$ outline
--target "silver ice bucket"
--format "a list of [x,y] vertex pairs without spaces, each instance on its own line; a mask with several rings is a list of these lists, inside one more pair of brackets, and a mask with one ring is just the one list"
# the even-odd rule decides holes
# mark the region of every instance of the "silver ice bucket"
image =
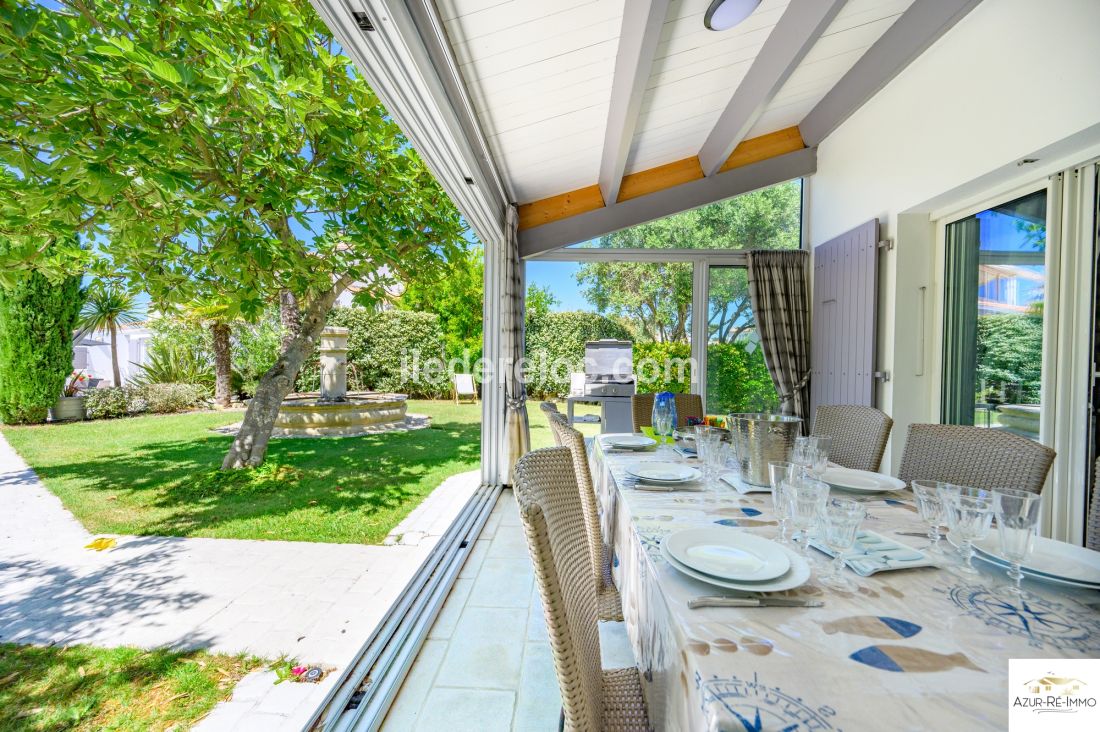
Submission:
[[772,461],[789,461],[795,438],[800,434],[802,419],[798,417],[764,413],[735,413],[728,415],[727,423],[743,481],[751,485],[770,486],[768,463]]

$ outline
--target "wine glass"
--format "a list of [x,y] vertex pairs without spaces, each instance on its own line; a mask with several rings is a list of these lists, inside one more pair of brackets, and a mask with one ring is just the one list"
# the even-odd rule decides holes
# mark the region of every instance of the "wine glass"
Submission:
[[844,592],[854,592],[858,587],[853,581],[842,574],[845,553],[851,550],[855,543],[858,530],[866,512],[861,504],[854,500],[842,498],[829,498],[821,514],[821,539],[834,554],[829,571],[819,578],[822,584],[833,589]]
[[805,470],[819,480],[828,467],[828,451],[819,446],[819,438],[813,437],[799,437],[795,439],[793,462],[802,466]]
[[961,575],[975,575],[979,572],[972,566],[973,550],[973,542],[987,537],[993,514],[993,497],[990,491],[978,488],[958,486],[957,492],[946,490],[947,501],[945,505],[948,511],[950,531],[958,536],[960,544],[959,548],[963,559],[962,564],[955,569]]
[[788,535],[790,516],[790,506],[784,485],[794,479],[797,467],[793,462],[783,461],[772,461],[768,463],[769,475],[769,481],[772,489],[773,509],[779,524],[779,530],[778,543],[783,544],[790,544],[790,539]]
[[803,558],[812,563],[812,558],[809,552],[811,536],[829,494],[829,486],[825,483],[804,475],[787,483],[786,489],[788,494],[792,523],[799,533],[799,549]]
[[996,518],[1002,556],[1012,564],[1007,574],[1014,582],[1006,591],[1015,598],[1022,598],[1024,594],[1020,586],[1023,576],[1021,566],[1032,550],[1036,533],[1041,503],[1039,494],[1013,489],[995,489],[993,493]]
[[915,496],[919,513],[922,519],[929,525],[928,538],[931,543],[929,552],[936,554],[943,555],[943,550],[938,543],[943,539],[939,528],[945,524],[945,510],[942,498],[938,490],[940,483],[936,481],[926,480],[911,480],[911,486]]

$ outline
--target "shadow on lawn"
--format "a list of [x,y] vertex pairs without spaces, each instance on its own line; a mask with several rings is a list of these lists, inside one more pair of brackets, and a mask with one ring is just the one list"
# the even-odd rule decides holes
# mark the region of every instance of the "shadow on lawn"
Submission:
[[272,439],[264,466],[251,470],[222,472],[218,470],[231,438],[203,433],[193,439],[149,442],[136,451],[90,455],[79,461],[51,465],[40,470],[48,478],[80,481],[80,491],[119,496],[118,511],[124,511],[127,504],[158,509],[157,518],[129,531],[133,533],[187,536],[232,521],[280,517],[302,509],[320,510],[334,514],[355,513],[368,519],[430,492],[437,484],[421,485],[422,479],[433,470],[451,467],[450,474],[474,468],[480,456],[480,425],[447,421],[422,430],[339,439]]

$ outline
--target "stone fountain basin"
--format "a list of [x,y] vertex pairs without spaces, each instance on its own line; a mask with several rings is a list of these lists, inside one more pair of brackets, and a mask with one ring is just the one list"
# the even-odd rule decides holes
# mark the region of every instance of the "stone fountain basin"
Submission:
[[399,425],[406,421],[407,395],[383,393],[350,394],[342,401],[327,401],[314,394],[307,394],[290,396],[282,402],[274,427],[282,435],[299,435],[328,436],[361,434],[388,425]]

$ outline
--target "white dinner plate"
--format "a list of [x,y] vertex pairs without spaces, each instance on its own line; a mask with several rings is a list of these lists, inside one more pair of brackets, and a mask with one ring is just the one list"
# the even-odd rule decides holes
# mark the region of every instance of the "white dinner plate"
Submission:
[[665,538],[664,542],[672,556],[681,564],[712,576],[733,581],[755,582],[774,579],[786,573],[790,567],[790,560],[780,545],[767,539],[730,528],[720,527],[708,527],[681,530]]
[[607,445],[613,448],[637,450],[644,449],[656,445],[656,440],[643,435],[622,435],[618,436],[605,438]]
[[662,555],[674,569],[699,581],[718,587],[745,592],[778,592],[796,588],[807,582],[811,575],[810,567],[806,560],[793,551],[785,547],[781,547],[788,556],[791,567],[785,574],[775,579],[758,582],[741,582],[720,579],[695,570],[680,563],[671,555],[663,541],[661,547]]
[[655,462],[639,463],[626,468],[628,474],[642,481],[666,484],[671,484],[687,482],[698,480],[702,474],[698,469],[672,462],[653,461]]
[[854,492],[878,492],[904,490],[905,482],[891,476],[874,472],[837,467],[829,467],[824,472],[821,479],[832,487]]
[[[1032,553],[1021,566],[1023,572],[1038,579],[1060,580],[1078,586],[1087,586],[1100,589],[1100,552],[1043,537],[1036,537]],[[1007,567],[1010,563],[1001,555],[999,538],[995,527],[986,538],[974,544],[974,548],[979,557],[987,558],[995,563]]]

